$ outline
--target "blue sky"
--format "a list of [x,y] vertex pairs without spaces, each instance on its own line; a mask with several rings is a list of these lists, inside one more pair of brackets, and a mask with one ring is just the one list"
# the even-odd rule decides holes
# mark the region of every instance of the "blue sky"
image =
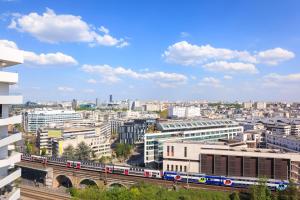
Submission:
[[199,99],[233,101],[238,100],[299,101],[300,75],[299,63],[300,47],[300,10],[300,1],[236,1],[230,0],[198,1],[48,1],[0,0],[0,45],[10,46],[24,51],[24,64],[8,69],[20,73],[20,82],[18,86],[13,87],[14,92],[21,92],[27,100],[69,100],[73,98],[91,100],[97,97],[101,100],[107,100],[109,94],[113,94],[116,99],[194,100]]

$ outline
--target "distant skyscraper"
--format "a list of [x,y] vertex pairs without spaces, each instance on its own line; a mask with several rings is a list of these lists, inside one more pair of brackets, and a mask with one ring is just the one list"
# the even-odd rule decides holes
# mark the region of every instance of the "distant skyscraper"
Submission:
[[74,99],[72,101],[72,108],[74,111],[77,107],[77,101],[78,100]]
[[95,103],[97,108],[99,106],[99,102],[97,97],[96,99],[96,102]]
[[113,101],[113,96],[111,95],[109,95],[109,103],[112,103]]

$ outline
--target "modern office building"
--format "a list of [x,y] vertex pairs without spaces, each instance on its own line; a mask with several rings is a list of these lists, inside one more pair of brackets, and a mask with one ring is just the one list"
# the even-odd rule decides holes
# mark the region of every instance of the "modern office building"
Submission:
[[300,163],[300,155],[297,153],[282,153],[278,150],[245,148],[237,147],[231,147],[227,145],[213,144],[202,144],[198,142],[186,141],[169,141],[164,143],[163,160],[163,170],[178,171],[193,173],[222,176],[233,177],[265,177],[269,179],[286,180],[286,181],[291,179],[296,182],[300,181],[299,169]]
[[129,122],[125,122],[124,125],[120,126],[118,132],[119,137],[119,141],[120,143],[131,144],[139,144],[144,143],[144,136],[150,126],[154,126],[156,122],[156,119],[136,119]]
[[14,183],[21,175],[21,169],[14,167],[14,163],[20,162],[21,158],[21,154],[14,151],[14,143],[22,139],[22,133],[14,133],[14,131],[9,133],[8,129],[8,125],[11,125],[21,123],[22,117],[21,115],[15,116],[11,116],[9,113],[9,106],[12,104],[22,104],[22,96],[18,96],[10,95],[9,89],[10,85],[16,84],[18,81],[18,73],[8,72],[2,71],[4,68],[18,64],[23,63],[23,56],[21,51],[9,48],[4,47],[0,47],[0,199],[5,199],[14,200],[20,198],[20,189],[16,187]]
[[72,120],[80,120],[81,118],[81,114],[73,110],[46,110],[34,109],[36,110],[28,111],[23,113],[23,124],[25,131],[35,133],[39,127],[40,128],[41,128],[53,126],[60,127],[64,125],[64,122]]
[[231,120],[227,119],[220,119],[218,120],[190,120],[170,121],[160,122],[156,124],[156,128],[153,132],[148,131],[144,137],[144,163],[147,165],[151,163],[156,164],[161,164],[163,155],[163,142],[170,140],[187,140],[210,141],[216,141],[219,139],[232,139],[243,132],[243,127],[237,123]]
[[109,95],[109,103],[113,103],[113,96],[111,95]]
[[74,99],[73,98],[72,103],[71,105],[73,110],[77,109],[78,105],[77,101],[78,100]]

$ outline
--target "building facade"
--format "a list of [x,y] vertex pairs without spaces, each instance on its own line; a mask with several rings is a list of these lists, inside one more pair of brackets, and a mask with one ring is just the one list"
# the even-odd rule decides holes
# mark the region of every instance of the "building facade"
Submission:
[[4,68],[18,64],[23,63],[23,57],[22,52],[17,50],[4,47],[0,47],[0,69],[1,67],[0,76],[0,199],[7,199],[14,200],[20,198],[20,189],[15,186],[15,180],[21,176],[21,169],[14,167],[14,163],[20,162],[21,158],[21,154],[14,151],[14,143],[22,139],[22,134],[8,131],[8,125],[12,125],[21,123],[22,118],[20,115],[16,116],[10,116],[9,111],[9,106],[13,104],[21,104],[23,100],[22,96],[18,96],[10,95],[9,86],[18,83],[18,73],[8,72],[2,71]]
[[147,132],[144,137],[144,161],[145,165],[152,163],[158,164],[158,165],[162,163],[163,153],[163,142],[170,140],[187,140],[210,141],[216,141],[220,139],[232,139],[243,132],[243,127],[237,123],[231,120],[219,119],[221,120],[194,120],[174,121],[170,121],[157,123],[155,131],[151,132]]
[[42,128],[52,126],[60,127],[64,125],[64,122],[72,120],[79,120],[81,119],[81,115],[75,111],[71,110],[32,110],[34,111],[30,111],[23,113],[23,124],[25,131],[34,133],[36,132],[38,128]]
[[200,117],[201,115],[201,111],[200,107],[190,106],[169,106],[168,109],[168,117],[171,118],[185,118]]
[[245,177],[254,178],[264,177],[269,179],[284,180],[289,180],[291,179],[297,182],[300,181],[299,171],[300,161],[300,155],[296,153],[282,153],[278,151],[267,149],[261,149],[241,148],[231,147],[224,145],[214,144],[210,145],[208,144],[202,144],[198,142],[184,141],[170,141],[164,143],[163,164],[163,169],[167,171],[179,171],[193,173],[232,177]]
[[129,122],[125,122],[124,125],[120,126],[119,129],[118,133],[119,137],[119,141],[120,143],[131,144],[139,144],[144,143],[144,136],[149,127],[154,125],[156,122],[156,120],[154,119],[136,119]]

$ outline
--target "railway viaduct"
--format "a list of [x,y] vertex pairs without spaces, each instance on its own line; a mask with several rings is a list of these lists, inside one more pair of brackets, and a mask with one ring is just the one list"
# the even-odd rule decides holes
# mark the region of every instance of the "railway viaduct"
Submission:
[[93,171],[80,170],[76,169],[63,167],[59,166],[46,166],[40,163],[31,163],[22,161],[22,162],[16,164],[17,166],[22,168],[22,177],[28,179],[35,180],[40,183],[42,183],[48,187],[57,188],[61,186],[68,187],[73,187],[78,188],[83,187],[89,185],[94,185],[100,187],[113,187],[115,186],[128,188],[132,185],[136,184],[140,181],[133,180],[129,180],[128,177],[122,176],[116,176],[116,175]]

